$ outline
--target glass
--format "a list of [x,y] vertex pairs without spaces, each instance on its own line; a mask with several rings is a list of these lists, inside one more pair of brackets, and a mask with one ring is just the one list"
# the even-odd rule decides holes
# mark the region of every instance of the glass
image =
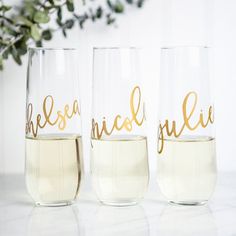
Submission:
[[140,201],[143,197],[148,185],[149,177],[147,143],[147,139],[145,131],[145,123],[146,123],[144,102],[141,84],[141,67],[139,59],[140,50],[135,48],[94,48],[93,81],[93,92],[91,146],[91,168],[93,184],[97,197],[102,203],[110,205],[133,205]]
[[172,48],[163,48],[161,51],[161,76],[159,96],[159,115],[160,121],[158,135],[158,161],[157,166],[159,187],[164,196],[171,202],[182,204],[193,205],[202,204],[206,202],[211,196],[215,187],[216,179],[216,157],[215,146],[214,123],[214,111],[210,88],[211,75],[209,69],[209,49],[205,47],[174,47]]
[[37,205],[66,205],[71,203],[75,200],[79,190],[83,170],[82,153],[81,122],[81,114],[79,104],[78,68],[77,51],[74,49],[58,49],[30,48],[29,53],[27,79],[26,129],[26,152],[25,173],[27,188],[29,193]]

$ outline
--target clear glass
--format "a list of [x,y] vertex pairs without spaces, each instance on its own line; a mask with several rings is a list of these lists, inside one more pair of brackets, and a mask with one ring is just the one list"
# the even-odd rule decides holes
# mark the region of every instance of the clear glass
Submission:
[[140,50],[135,48],[94,48],[93,81],[93,92],[91,146],[91,168],[93,184],[97,197],[102,203],[110,205],[132,205],[137,203],[143,198],[148,186],[149,176],[147,141],[145,123],[146,123],[144,99],[141,83],[142,77],[140,59]]
[[205,203],[211,196],[215,187],[216,179],[216,157],[215,146],[214,123],[214,108],[210,90],[211,78],[209,67],[210,61],[209,48],[205,47],[185,47],[162,48],[161,52],[161,76],[159,96],[159,108],[158,157],[157,166],[159,187],[163,194],[170,202],[189,205],[196,205]]
[[53,206],[70,204],[76,199],[79,189],[83,170],[82,151],[81,122],[81,115],[79,95],[77,50],[73,49],[59,49],[29,48],[27,80],[26,128],[26,150],[25,175],[27,188],[29,193],[37,205],[46,205]]

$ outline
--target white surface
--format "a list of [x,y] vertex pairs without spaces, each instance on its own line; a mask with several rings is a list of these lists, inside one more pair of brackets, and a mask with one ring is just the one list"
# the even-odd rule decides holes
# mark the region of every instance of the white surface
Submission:
[[[143,46],[147,51],[144,61],[147,99],[147,116],[149,124],[148,130],[150,165],[152,170],[156,170],[156,139],[157,117],[157,85],[159,77],[159,49],[165,42],[161,43],[161,35],[168,44],[209,44],[214,46],[215,57],[214,62],[216,123],[217,127],[217,146],[218,166],[219,170],[236,170],[235,155],[236,151],[235,138],[235,122],[236,118],[235,105],[236,95],[235,91],[236,85],[236,68],[235,64],[236,46],[236,29],[235,25],[236,19],[236,0],[147,0],[143,9],[139,10],[134,9],[119,18],[117,28],[105,26],[102,21],[96,25],[88,23],[83,32],[76,27],[69,33],[67,39],[63,38],[61,32],[57,33],[53,39],[46,46],[78,47],[80,51],[80,59],[78,63],[80,70],[83,124],[83,133],[85,157],[85,168],[89,170],[89,145],[91,100],[92,46],[132,45]],[[24,65],[20,67],[16,66],[12,61],[8,61],[4,72],[0,74],[0,173],[22,173],[24,169],[24,133],[25,97],[26,58],[24,58]],[[162,14],[165,22],[159,22]],[[7,0],[11,2],[19,2],[19,0]],[[206,3],[206,10],[201,10],[204,8]]]
[[154,178],[151,179],[150,187],[145,199],[140,205],[129,207],[110,207],[102,205],[97,201],[90,187],[89,177],[87,178],[81,189],[77,203],[71,206],[65,207],[34,207],[24,187],[24,179],[22,175],[9,175],[4,177],[0,177],[0,235],[3,236],[54,236],[52,235],[63,236],[122,236],[197,236],[232,236],[236,235],[236,190],[235,173],[226,172],[219,175],[218,184],[215,193],[208,205],[191,207],[187,206],[177,206],[168,204],[161,196]]

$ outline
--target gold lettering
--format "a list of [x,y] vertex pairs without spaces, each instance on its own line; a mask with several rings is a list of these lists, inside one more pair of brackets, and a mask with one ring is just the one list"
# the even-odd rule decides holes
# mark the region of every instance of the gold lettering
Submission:
[[[92,119],[92,126],[91,137],[94,138],[99,139],[104,135],[102,134],[108,135],[108,136],[112,134],[114,130],[120,131],[120,130],[124,129],[129,132],[131,132],[133,127],[133,123],[134,123],[139,126],[141,126],[146,118],[145,117],[145,107],[143,103],[143,111],[141,120],[138,119],[138,114],[140,113],[141,95],[141,91],[139,87],[140,86],[135,86],[131,93],[130,100],[130,107],[131,117],[125,117],[123,120],[122,124],[119,126],[117,121],[122,119],[122,116],[118,114],[114,119],[113,125],[112,125],[110,129],[108,129],[107,124],[105,117],[103,118],[102,125],[101,129],[99,129],[99,124],[94,120],[96,119]],[[137,97],[137,105],[135,105],[135,101]]]
[[[159,124],[159,129],[158,142],[159,146],[158,149],[158,153],[160,153],[163,151],[165,138],[164,132],[165,130],[166,135],[170,137],[172,135],[176,138],[178,138],[182,133],[185,129],[185,128],[191,131],[192,131],[196,130],[200,125],[202,128],[206,128],[210,122],[212,124],[214,121],[214,115],[213,108],[211,105],[208,110],[208,115],[206,121],[204,121],[204,118],[203,111],[200,112],[199,118],[197,122],[193,125],[190,125],[190,121],[195,111],[198,97],[197,98],[197,93],[192,91],[188,93],[184,99],[182,106],[183,123],[179,131],[177,131],[176,122],[177,121],[172,121],[172,125],[169,124],[169,120],[165,120],[164,124]],[[191,108],[189,113],[188,115],[187,108],[189,107],[188,103],[191,96],[194,98],[194,102],[192,106],[189,108]]]
[[[71,114],[69,114],[70,107],[67,103],[64,108],[64,112],[60,111],[57,111],[56,114],[57,115],[55,120],[53,122],[52,117],[52,116],[54,105],[54,100],[52,96],[50,95],[47,96],[46,96],[43,102],[43,117],[41,114],[37,114],[36,118],[36,122],[35,125],[32,119],[33,111],[33,107],[32,103],[29,103],[27,107],[26,116],[26,134],[32,133],[33,136],[36,137],[38,133],[38,129],[41,128],[41,129],[45,128],[46,125],[54,126],[58,125],[58,129],[60,130],[64,130],[66,128],[67,124],[67,120],[72,119],[76,114],[80,115],[78,101],[76,100],[73,102]],[[44,120],[44,122],[42,122],[42,116]]]

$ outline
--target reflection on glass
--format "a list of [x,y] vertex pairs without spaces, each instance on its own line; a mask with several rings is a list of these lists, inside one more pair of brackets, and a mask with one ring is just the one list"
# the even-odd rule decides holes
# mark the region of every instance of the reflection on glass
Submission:
[[144,212],[143,208],[139,206],[116,208],[105,206],[100,206],[95,214],[91,223],[86,231],[86,235],[93,236],[120,236],[124,235],[133,236],[149,236],[149,224]]
[[175,205],[177,206],[169,206],[164,209],[160,216],[160,219],[158,223],[157,231],[157,235],[174,236],[172,235],[179,236],[207,236],[217,236],[217,229],[214,218],[208,206],[197,206],[199,207],[189,206],[185,207]]
[[32,236],[53,236],[51,235],[64,236],[68,235],[71,236],[83,236],[84,234],[81,227],[78,217],[79,218],[78,214],[72,206],[67,206],[69,207],[51,208],[39,207],[35,207],[32,212],[29,219],[28,226],[27,235]]

